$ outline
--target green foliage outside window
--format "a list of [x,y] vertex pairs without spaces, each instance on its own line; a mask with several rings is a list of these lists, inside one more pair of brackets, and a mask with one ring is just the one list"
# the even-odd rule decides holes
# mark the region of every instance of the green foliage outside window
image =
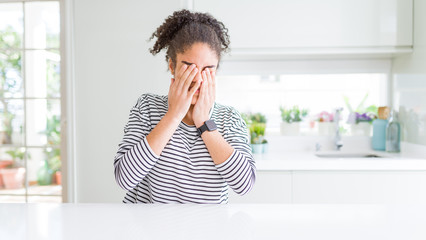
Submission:
[[[16,115],[11,108],[7,98],[10,98],[13,93],[20,91],[22,83],[20,79],[22,68],[22,55],[20,50],[22,47],[22,39],[21,34],[17,33],[11,26],[7,26],[2,30],[0,30],[0,117],[0,130],[4,135],[3,140],[0,144],[12,144],[13,122]],[[42,132],[47,136],[48,146],[45,150],[45,154],[48,162],[49,168],[54,171],[60,171],[61,166],[60,155],[60,116],[56,115],[47,116],[46,130]],[[60,79],[59,70],[59,62],[47,59],[46,79],[47,83],[47,97],[58,97],[60,93],[59,83]],[[24,152],[18,149],[6,152],[15,159],[23,159]],[[47,42],[57,46],[53,43],[59,42],[59,35],[51,36],[47,35]],[[51,113],[52,107],[48,100],[47,110]],[[22,125],[20,129],[22,130]]]
[[8,25],[4,30],[0,30],[0,101],[2,105],[0,109],[1,129],[4,134],[3,144],[12,144],[12,131],[13,133],[12,122],[16,115],[11,111],[9,103],[5,98],[8,93],[15,92],[19,89],[21,82],[18,82],[16,78],[9,76],[13,73],[20,75],[21,71],[21,53],[15,49],[20,49],[22,40],[20,34],[14,32],[12,27]]

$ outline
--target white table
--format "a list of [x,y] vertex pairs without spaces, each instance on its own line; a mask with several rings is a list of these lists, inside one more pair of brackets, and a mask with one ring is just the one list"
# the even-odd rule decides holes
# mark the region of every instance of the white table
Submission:
[[407,240],[426,239],[426,205],[296,205],[274,204],[264,205],[259,204],[223,205],[136,205],[113,204],[0,204],[0,240],[27,239],[172,239],[217,239],[325,239],[329,240],[336,239],[342,240],[355,239],[402,239]]

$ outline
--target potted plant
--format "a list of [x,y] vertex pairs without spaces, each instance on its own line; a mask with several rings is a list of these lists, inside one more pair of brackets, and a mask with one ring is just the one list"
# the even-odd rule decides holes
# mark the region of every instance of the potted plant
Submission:
[[335,129],[334,122],[334,114],[326,111],[323,111],[316,115],[316,117],[315,121],[317,122],[318,130],[318,134],[322,136],[325,136],[334,134]]
[[368,96],[368,92],[364,97],[361,102],[356,109],[352,108],[347,97],[345,97],[345,102],[350,112],[349,114],[347,123],[350,124],[351,134],[353,135],[370,136],[371,132],[372,125],[372,121],[377,118],[377,113],[378,109],[376,105],[371,105],[365,108],[364,103]]
[[12,164],[8,165],[6,168],[0,169],[3,180],[3,183],[6,189],[14,189],[21,188],[23,187],[25,171],[23,160],[25,155],[25,151],[24,148],[17,148],[14,150],[10,150],[5,152],[12,157]]
[[266,126],[266,117],[260,113],[252,114],[248,113],[250,114],[242,114],[242,116],[248,127],[250,132],[250,142],[253,154],[254,153],[265,153],[267,152],[268,144],[267,140],[264,138]]
[[373,113],[367,112],[361,113],[355,112],[350,114],[348,119],[348,123],[350,123],[351,131],[352,135],[357,136],[370,136],[371,131],[372,121],[378,117]]
[[48,152],[47,157],[48,155],[48,163],[49,169],[51,169],[53,177],[52,182],[54,182],[59,185],[61,184],[61,164],[60,153],[60,149],[56,148],[57,149],[49,149]]
[[265,138],[264,140],[264,134],[266,126],[266,124],[264,123],[253,122],[250,126],[251,145],[253,154],[254,153],[264,153],[264,146],[267,142]]
[[1,169],[2,169],[14,163],[13,162],[12,160],[7,160],[3,159],[5,160],[0,160],[0,188],[3,188],[4,185],[3,180],[2,173]]
[[289,136],[299,135],[300,129],[300,123],[303,119],[305,117],[309,114],[307,109],[301,109],[300,110],[298,106],[294,106],[291,108],[287,108],[280,106],[281,116],[282,119],[280,131],[282,135],[291,135]]
[[[62,176],[60,167],[58,167],[55,171],[54,169],[55,176],[54,174],[55,179],[55,183],[59,185],[61,185],[61,182]],[[59,156],[55,158],[55,161],[59,162],[59,166],[61,162],[60,159],[60,158]]]

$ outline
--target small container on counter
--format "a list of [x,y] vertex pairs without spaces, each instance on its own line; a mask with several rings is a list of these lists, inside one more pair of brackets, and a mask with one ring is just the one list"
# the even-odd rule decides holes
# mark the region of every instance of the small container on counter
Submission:
[[379,107],[378,110],[378,119],[375,119],[372,124],[373,128],[372,143],[372,147],[374,150],[385,151],[386,149],[386,129],[388,122],[389,108],[387,107]]
[[397,113],[393,110],[389,119],[388,122],[386,129],[386,151],[395,153],[396,152],[400,152],[400,125],[398,121],[398,117]]

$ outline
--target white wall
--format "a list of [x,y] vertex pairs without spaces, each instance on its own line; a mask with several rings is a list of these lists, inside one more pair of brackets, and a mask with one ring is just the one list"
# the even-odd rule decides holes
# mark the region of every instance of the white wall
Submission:
[[[154,57],[147,51],[154,43],[146,41],[154,30],[162,23],[164,19],[174,11],[179,9],[184,1],[171,0],[151,1],[112,0],[108,1],[92,0],[74,0],[73,18],[74,30],[74,44],[75,116],[75,142],[76,176],[75,197],[77,202],[121,202],[125,192],[119,188],[115,182],[113,172],[113,159],[123,135],[123,128],[128,118],[129,111],[131,107],[142,93],[151,92],[167,95],[170,79],[163,53]],[[426,12],[425,0],[415,0],[415,18],[414,55],[395,59],[394,64],[395,82],[407,75],[415,76],[419,74],[418,81],[424,83],[426,73],[423,67],[426,59],[425,42],[426,18],[420,14]],[[420,109],[424,113],[426,106],[422,105]],[[225,62],[222,68],[226,69]]]
[[113,172],[113,160],[123,133],[123,127],[127,121],[130,108],[141,94],[147,92],[153,92],[161,94],[167,94],[170,81],[170,74],[167,70],[167,65],[163,54],[152,56],[148,50],[154,43],[146,41],[167,16],[180,8],[182,2],[173,0],[151,1],[112,0],[108,1],[94,0],[74,0],[74,17],[75,92],[76,170],[76,189],[75,196],[77,202],[121,202],[126,191],[121,190],[115,182]]
[[396,58],[393,63],[394,97],[394,104],[395,108],[400,110],[400,119],[402,123],[402,128],[403,140],[412,143],[426,145],[426,14],[426,1],[422,0],[414,0],[414,26],[413,53],[409,55]]

